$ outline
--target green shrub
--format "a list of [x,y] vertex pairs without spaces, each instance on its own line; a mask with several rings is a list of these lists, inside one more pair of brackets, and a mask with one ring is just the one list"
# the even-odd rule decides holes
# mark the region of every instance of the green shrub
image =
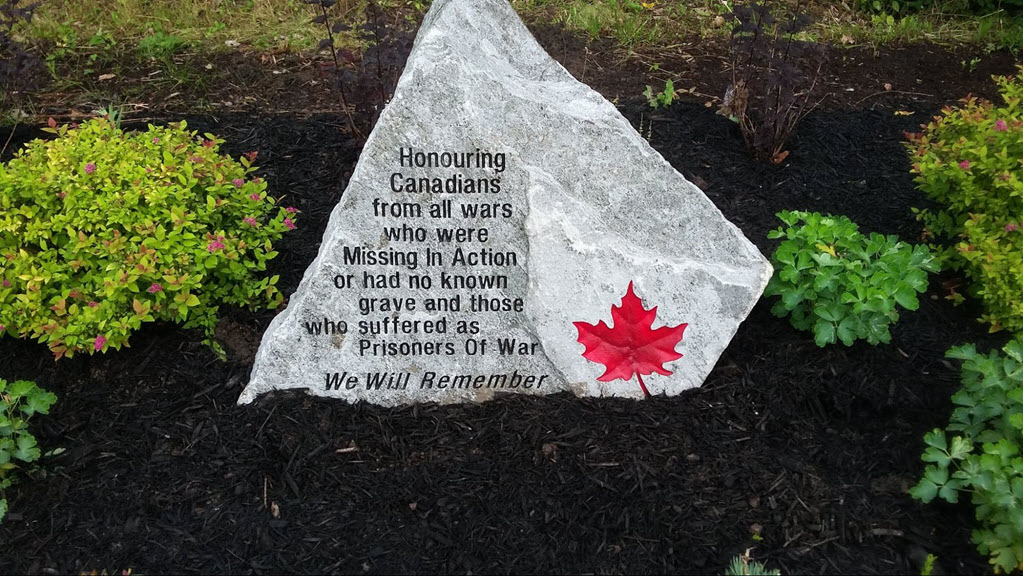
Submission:
[[776,215],[787,225],[770,233],[769,238],[785,238],[771,257],[775,272],[765,291],[765,295],[781,297],[771,310],[779,318],[788,315],[793,326],[800,330],[812,330],[816,345],[823,346],[840,340],[848,346],[860,338],[873,345],[890,341],[889,325],[898,320],[897,304],[908,310],[918,310],[917,294],[926,291],[928,284],[927,273],[937,270],[933,257],[925,245],[912,246],[899,241],[896,237],[873,233],[865,237],[854,223],[845,217],[824,216],[814,213],[784,211]]
[[1023,87],[1020,79],[996,78],[1006,105],[1000,106],[972,97],[964,99],[960,108],[947,108],[918,134],[910,134],[908,146],[914,163],[913,170],[918,187],[941,206],[937,211],[918,211],[918,216],[926,225],[926,236],[945,243],[938,256],[944,267],[963,271],[970,282],[970,293],[980,299],[985,310],[982,321],[989,323],[994,331],[1002,328],[1019,331],[1022,327],[1024,270],[1022,266],[1024,255],[1022,192],[1022,118],[1021,107]]
[[120,348],[143,322],[169,320],[204,329],[209,343],[219,350],[212,338],[219,304],[275,307],[283,300],[275,285],[278,277],[257,277],[275,255],[271,245],[293,226],[295,208],[280,208],[266,193],[266,182],[250,177],[252,152],[238,162],[217,152],[221,141],[208,134],[201,140],[182,123],[125,133],[104,117],[73,127],[51,128],[57,139],[31,142],[5,166],[0,164],[0,332],[45,342],[57,357]]
[[921,459],[930,463],[925,469],[923,479],[910,492],[912,496],[926,503],[937,497],[956,503],[961,492],[971,493],[979,527],[973,531],[972,539],[981,553],[990,556],[990,561],[998,571],[1011,572],[1022,568],[1022,407],[1022,343],[1016,339],[1003,348],[1004,355],[994,350],[987,355],[978,353],[973,344],[950,349],[945,356],[963,360],[962,387],[952,398],[955,407],[945,432],[938,428],[925,435],[926,449]]
[[[27,430],[29,418],[37,413],[47,414],[50,407],[56,400],[56,396],[27,381],[16,381],[9,384],[6,380],[0,379],[0,495],[16,481],[13,473],[19,466],[19,462],[25,464],[35,462],[41,455],[35,437]],[[6,498],[0,498],[0,522],[8,510]]]

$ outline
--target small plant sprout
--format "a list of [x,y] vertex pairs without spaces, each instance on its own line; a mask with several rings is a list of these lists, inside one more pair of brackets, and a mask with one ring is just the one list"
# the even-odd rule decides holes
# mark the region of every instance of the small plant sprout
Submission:
[[675,100],[677,96],[673,80],[666,81],[664,89],[660,92],[654,93],[651,86],[647,85],[646,89],[643,94],[651,108],[657,109],[660,108],[668,108]]
[[723,576],[781,576],[781,572],[777,569],[768,569],[763,563],[753,560],[750,555],[750,549],[747,549],[744,554],[734,557],[725,571]]

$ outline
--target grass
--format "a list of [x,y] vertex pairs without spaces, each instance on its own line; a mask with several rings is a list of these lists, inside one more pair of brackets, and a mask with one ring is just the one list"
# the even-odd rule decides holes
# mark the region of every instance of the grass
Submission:
[[[262,50],[282,52],[314,50],[324,32],[311,21],[316,9],[301,0],[111,0],[103,3],[54,0],[42,3],[27,32],[32,37],[49,43],[56,52],[91,52],[137,50],[146,58],[166,58],[185,50],[209,51],[226,49],[236,43]],[[729,26],[723,19],[732,9],[732,0],[513,0],[513,6],[528,19],[560,23],[593,39],[609,37],[627,49],[666,45],[696,34],[702,37],[727,37]],[[885,44],[929,41],[944,44],[974,44],[990,49],[1020,50],[1023,35],[1021,19],[1001,11],[980,17],[943,14],[939,8],[899,17],[867,14],[827,0],[812,0],[806,9],[816,22],[807,32],[813,38],[838,44]],[[382,4],[407,12],[423,12],[429,5],[429,0],[377,0]],[[331,10],[334,15],[358,16],[363,0],[342,0]]]
[[[206,55],[228,50],[251,49],[266,53],[309,52],[316,50],[325,30],[312,22],[317,10],[302,0],[109,0],[103,3],[68,0],[43,1],[24,33],[45,48],[47,65],[57,90],[95,92],[98,99],[142,97],[147,89],[201,84],[207,75],[202,67]],[[527,21],[559,23],[592,39],[609,38],[628,51],[663,48],[694,37],[727,39],[731,25],[724,19],[733,9],[732,0],[512,0],[513,6]],[[928,41],[937,43],[980,46],[985,52],[1006,48],[1019,53],[1023,34],[1020,18],[1001,11],[980,17],[949,15],[935,9],[900,17],[866,14],[830,0],[809,0],[806,9],[815,22],[804,34],[808,39],[842,45],[878,45]],[[391,13],[411,18],[429,8],[430,0],[376,0]],[[331,20],[360,20],[365,0],[341,0],[331,10]],[[145,68],[147,83],[132,88],[140,93],[117,92],[106,79],[131,74]],[[356,48],[356,41],[344,36],[338,44]]]
[[657,44],[663,37],[662,25],[652,10],[653,4],[643,4],[627,0],[603,0],[594,3],[578,2],[571,3],[563,12],[563,21],[569,28],[585,32],[592,39],[607,36],[613,37],[622,45],[628,47]]
[[1005,49],[1020,53],[1024,31],[1020,17],[1001,12],[975,17],[945,14],[935,11],[910,14],[901,17],[883,14],[875,15],[845,13],[833,7],[817,15],[819,19],[813,29],[820,40],[835,43],[865,43],[877,46],[889,44],[905,44],[927,42],[948,45],[978,45],[987,51]]
[[[45,50],[45,61],[53,80],[51,89],[79,92],[98,101],[140,98],[162,87],[170,91],[181,85],[201,86],[207,75],[201,66],[207,54],[243,49],[274,53],[305,52],[315,50],[324,34],[323,25],[311,22],[317,10],[302,0],[110,0],[106,2],[82,2],[71,0],[49,0],[40,4],[32,19],[21,33]],[[129,76],[146,69],[145,84],[116,88],[107,79]],[[330,10],[334,16],[358,14],[361,0],[342,0]]]
[[120,43],[153,47],[160,49],[194,47],[208,49],[223,48],[226,42],[250,45],[259,49],[302,50],[314,47],[319,39],[319,32],[311,21],[314,10],[300,0],[252,0],[233,2],[210,0],[112,0],[108,2],[79,2],[67,0],[42,3],[30,25],[27,33],[34,38],[54,43],[59,46],[76,45],[99,35],[109,37]]
[[[686,2],[615,0],[519,0],[513,4],[521,14],[530,19],[560,23],[593,39],[612,38],[627,49],[670,44],[696,34],[701,37],[727,37],[730,26],[723,19],[732,9],[732,0],[690,0]],[[1020,17],[1001,11],[982,16],[947,14],[937,9],[904,16],[873,15],[850,9],[832,2],[818,1],[808,5],[806,9],[815,22],[807,31],[809,38],[839,44],[869,44],[874,46],[926,42],[982,46],[986,51],[1005,49],[1020,52],[1024,33]]]

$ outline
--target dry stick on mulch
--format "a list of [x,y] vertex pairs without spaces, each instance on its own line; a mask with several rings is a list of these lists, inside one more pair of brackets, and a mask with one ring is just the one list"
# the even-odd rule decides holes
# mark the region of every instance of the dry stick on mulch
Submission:
[[855,107],[857,106],[866,100],[879,95],[888,94],[899,94],[919,96],[926,97],[934,97],[934,95],[930,94],[915,92],[895,90],[884,90],[869,95],[855,102],[853,106]]

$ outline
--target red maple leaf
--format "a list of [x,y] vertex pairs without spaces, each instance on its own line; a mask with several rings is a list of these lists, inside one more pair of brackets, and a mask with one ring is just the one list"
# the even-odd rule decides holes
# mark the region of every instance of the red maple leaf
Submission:
[[633,285],[631,281],[619,307],[612,306],[611,314],[614,327],[607,326],[602,319],[595,326],[584,322],[573,322],[579,333],[578,341],[586,346],[582,357],[606,366],[606,372],[597,379],[604,382],[620,379],[629,381],[635,373],[645,397],[650,396],[641,376],[656,373],[663,375],[672,374],[662,365],[666,362],[681,358],[682,354],[675,351],[675,347],[681,340],[688,324],[684,323],[674,327],[665,326],[652,330],[658,307],[647,310],[633,291]]

